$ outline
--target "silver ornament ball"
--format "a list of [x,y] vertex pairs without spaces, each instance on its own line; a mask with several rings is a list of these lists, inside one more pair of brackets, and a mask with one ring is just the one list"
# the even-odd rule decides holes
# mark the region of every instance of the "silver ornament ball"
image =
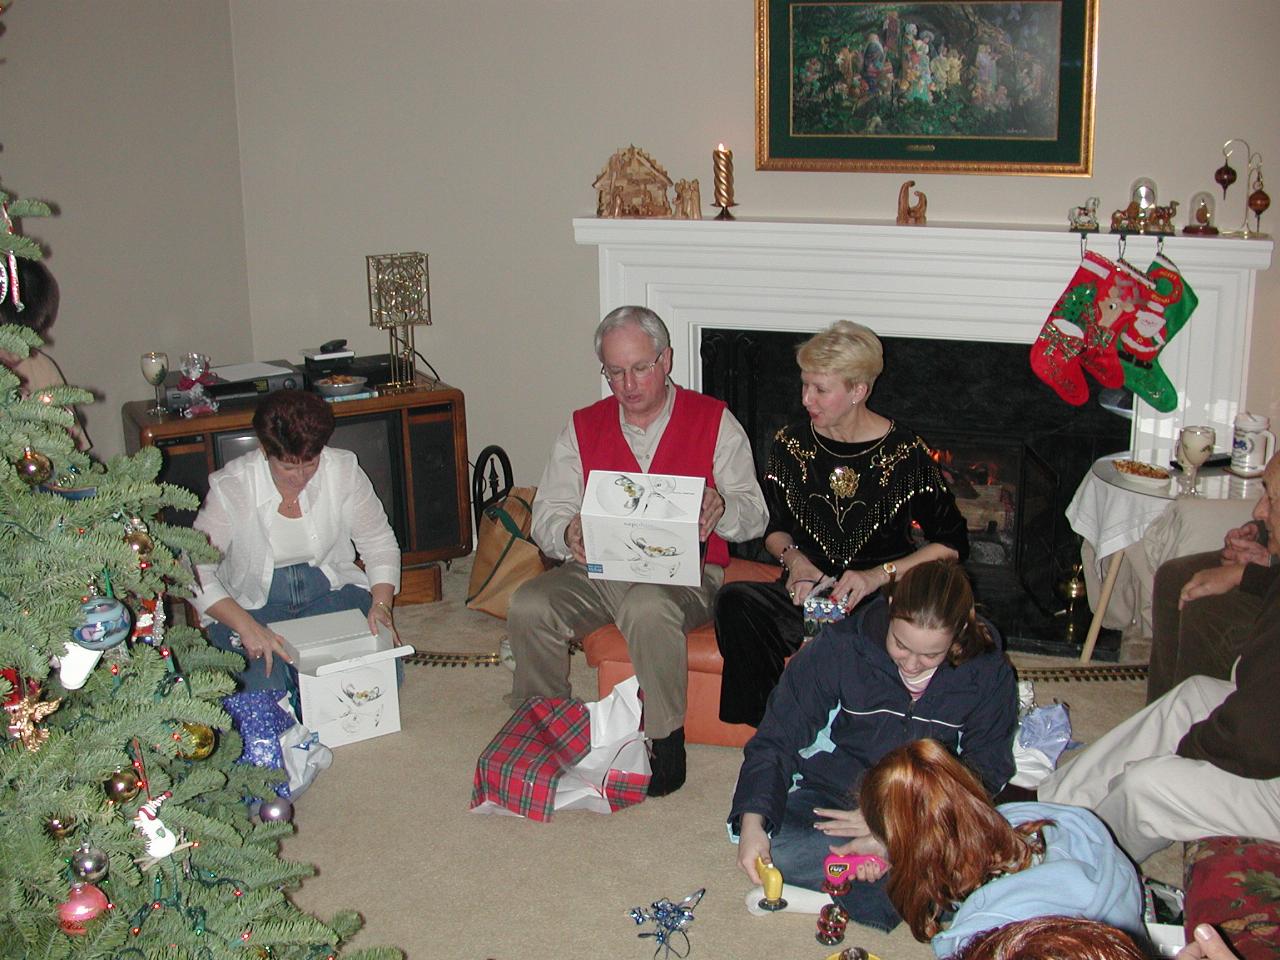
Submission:
[[72,871],[78,879],[92,883],[99,881],[107,875],[109,868],[109,858],[105,852],[85,842],[70,857],[70,866]]
[[257,810],[258,819],[263,823],[272,822],[290,822],[293,815],[293,807],[290,801],[281,797],[276,797],[261,801]]

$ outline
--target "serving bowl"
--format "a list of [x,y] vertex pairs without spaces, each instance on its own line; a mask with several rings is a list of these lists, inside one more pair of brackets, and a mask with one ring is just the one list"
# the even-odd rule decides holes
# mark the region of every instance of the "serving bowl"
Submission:
[[313,380],[313,386],[322,396],[331,397],[347,396],[363,391],[368,377],[342,374]]

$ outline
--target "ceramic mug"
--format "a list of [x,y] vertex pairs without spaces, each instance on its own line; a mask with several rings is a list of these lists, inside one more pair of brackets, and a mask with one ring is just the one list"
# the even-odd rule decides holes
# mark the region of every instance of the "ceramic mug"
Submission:
[[1270,420],[1266,417],[1244,412],[1235,416],[1230,470],[1239,476],[1254,477],[1261,475],[1275,451],[1276,436],[1268,429]]

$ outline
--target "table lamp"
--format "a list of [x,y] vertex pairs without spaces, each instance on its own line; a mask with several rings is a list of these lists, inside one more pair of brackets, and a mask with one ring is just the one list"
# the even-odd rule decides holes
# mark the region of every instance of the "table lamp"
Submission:
[[418,252],[366,256],[371,326],[388,330],[391,378],[384,388],[391,391],[415,388],[415,363],[414,326],[431,324],[429,296],[428,255]]

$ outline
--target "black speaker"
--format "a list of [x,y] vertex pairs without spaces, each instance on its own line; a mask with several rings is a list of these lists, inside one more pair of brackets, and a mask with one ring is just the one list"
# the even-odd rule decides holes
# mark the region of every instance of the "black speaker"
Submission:
[[466,544],[469,540],[470,529],[463,530],[460,518],[467,513],[459,503],[453,417],[446,410],[439,413],[421,413],[414,411],[409,414],[409,464],[412,477],[412,551],[433,550]]

